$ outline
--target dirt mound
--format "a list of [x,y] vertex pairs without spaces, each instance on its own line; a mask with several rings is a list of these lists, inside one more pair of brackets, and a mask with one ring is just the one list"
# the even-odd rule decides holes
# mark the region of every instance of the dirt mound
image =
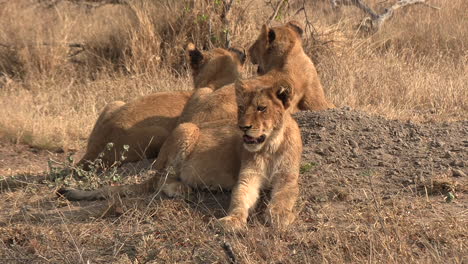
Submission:
[[417,124],[410,122],[405,123],[395,120],[387,120],[381,117],[375,116],[345,108],[321,112],[302,112],[295,115],[296,119],[301,127],[303,140],[305,146],[303,157],[305,162],[310,161],[315,162],[323,166],[328,164],[334,170],[347,171],[372,170],[383,174],[390,178],[400,178],[403,182],[410,182],[416,177],[423,177],[446,173],[448,170],[455,171],[455,176],[466,168],[468,159],[468,121],[449,123],[439,123]]

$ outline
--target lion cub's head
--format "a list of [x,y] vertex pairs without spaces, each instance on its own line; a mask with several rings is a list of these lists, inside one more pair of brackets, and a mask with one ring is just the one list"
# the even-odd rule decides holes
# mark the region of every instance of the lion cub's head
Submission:
[[302,49],[302,42],[301,37],[303,30],[298,21],[291,21],[282,26],[272,27],[271,28],[266,25],[263,25],[259,37],[249,49],[249,56],[253,64],[258,64],[258,74],[263,74],[276,67],[280,67],[282,66],[287,55],[292,52],[296,48]]
[[242,138],[245,148],[251,152],[257,152],[261,150],[265,144],[273,144],[279,139],[278,135],[282,134],[283,124],[283,117],[286,111],[289,107],[293,92],[292,87],[288,82],[282,81],[277,82],[272,85],[263,85],[256,81],[240,81],[236,82],[236,96],[238,107],[238,126],[244,133]]
[[246,58],[246,56],[244,52],[238,49],[234,48],[227,49],[217,48],[207,51],[201,51],[197,49],[193,43],[189,43],[187,47],[187,51],[190,63],[195,88],[209,87],[213,89],[217,89],[223,86],[234,82],[239,76]]

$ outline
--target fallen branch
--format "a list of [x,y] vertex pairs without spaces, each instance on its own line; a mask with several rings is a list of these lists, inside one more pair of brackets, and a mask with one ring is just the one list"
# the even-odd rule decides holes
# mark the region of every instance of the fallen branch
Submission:
[[[22,46],[66,46],[72,48],[84,48],[85,46],[85,44],[80,43],[76,43],[70,42],[72,43],[64,42],[39,42],[35,43],[28,43]],[[5,43],[0,43],[0,47],[1,46],[9,48],[14,48],[19,46],[17,45]]]
[[392,6],[390,8],[386,9],[384,13],[377,17],[375,21],[377,30],[379,30],[383,23],[393,16],[394,11],[398,9],[406,6],[418,4],[422,4],[435,9],[440,9],[440,8],[429,5],[424,2],[427,0],[400,0]]
[[124,5],[128,5],[128,4],[127,0],[76,0],[54,0],[49,2],[47,1],[41,2],[43,1],[39,1],[39,4],[46,7],[47,8],[54,8],[60,3],[65,1],[66,2],[70,2],[74,4],[83,6],[87,8],[88,9],[93,9],[101,7],[105,5],[111,4],[118,5],[116,4]]
[[70,51],[68,57],[73,57],[86,50],[86,45],[81,43],[75,43],[55,42],[40,42],[38,43],[28,43],[21,45],[17,45],[4,43],[0,43],[0,47],[2,47],[11,50],[17,50],[20,48],[27,46],[27,47],[46,46],[57,46],[68,47],[70,50],[73,49],[73,51]]
[[356,6],[370,17],[365,18],[363,22],[369,22],[371,28],[374,32],[378,31],[387,20],[393,16],[395,10],[406,6],[420,4],[427,6],[431,8],[439,10],[441,8],[426,3],[426,0],[400,0],[394,4],[390,7],[385,9],[384,13],[379,15],[362,0],[330,0],[333,7],[336,8],[341,5],[352,6]]

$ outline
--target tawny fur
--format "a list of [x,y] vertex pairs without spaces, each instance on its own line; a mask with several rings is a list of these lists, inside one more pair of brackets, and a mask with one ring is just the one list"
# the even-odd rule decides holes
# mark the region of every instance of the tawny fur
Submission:
[[[119,160],[125,144],[130,147],[129,152],[125,154],[126,158],[122,162],[131,162],[140,160],[144,158],[152,158],[156,156],[163,143],[175,127],[178,119],[186,103],[192,95],[193,91],[175,91],[173,92],[159,92],[144,96],[128,103],[117,101],[108,104],[101,113],[89,137],[86,152],[77,165],[81,166],[85,169],[89,169],[88,164],[96,159],[100,153],[105,153],[101,160],[108,166]],[[236,80],[241,70],[246,55],[235,49],[227,50],[218,48],[203,53],[197,50],[193,44],[189,44],[188,53],[195,89],[206,87],[206,89],[217,89]],[[111,150],[107,150],[106,146],[110,141],[115,145]]]
[[[70,200],[90,200],[102,198],[112,195],[138,194],[160,190],[168,196],[186,196],[193,187],[215,189],[233,189],[229,214],[220,221],[229,229],[238,229],[245,226],[249,211],[256,203],[260,190],[267,188],[272,189],[271,200],[268,206],[266,217],[270,223],[277,227],[287,227],[294,219],[293,208],[298,195],[298,181],[302,144],[299,127],[288,111],[293,97],[293,88],[285,82],[268,85],[255,85],[238,82],[235,91],[239,115],[237,125],[233,125],[231,121],[226,120],[204,123],[198,126],[192,123],[183,123],[176,128],[163,146],[155,163],[156,175],[149,180],[141,184],[125,186],[113,186],[93,191],[84,191],[64,189],[59,192]],[[263,136],[265,140],[254,145],[246,143],[244,137],[259,138]],[[166,174],[164,169],[170,167],[175,169],[175,175]],[[242,131],[238,127],[242,127]]]

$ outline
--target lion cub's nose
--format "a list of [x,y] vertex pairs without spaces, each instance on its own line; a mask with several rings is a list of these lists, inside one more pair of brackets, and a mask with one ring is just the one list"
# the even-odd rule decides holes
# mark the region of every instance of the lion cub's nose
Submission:
[[245,126],[239,125],[239,127],[242,131],[246,132],[248,130],[252,128],[252,125],[248,126]]

